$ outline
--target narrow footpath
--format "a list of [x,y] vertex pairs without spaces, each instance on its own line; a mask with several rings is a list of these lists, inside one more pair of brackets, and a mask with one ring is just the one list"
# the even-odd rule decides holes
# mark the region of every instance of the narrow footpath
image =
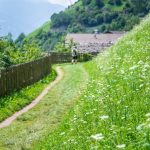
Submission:
[[80,64],[75,65],[67,64],[60,65],[60,67],[56,67],[58,75],[57,79],[47,87],[35,101],[26,107],[9,118],[1,124],[0,135],[0,150],[15,150],[28,149],[32,148],[32,144],[37,141],[38,141],[55,130],[63,119],[65,115],[69,112],[81,95],[86,87],[89,77],[84,67],[84,64]]
[[54,84],[55,85],[62,79],[63,75],[63,73],[61,69],[59,68],[61,67],[57,67],[56,69],[57,77],[55,80],[56,81],[51,82],[50,85],[47,86],[37,98],[33,101],[32,102],[32,103],[28,105],[21,110],[17,112],[13,115],[2,122],[0,124],[0,129],[8,126],[15,120],[18,119],[16,118],[27,112],[38,104],[42,99],[49,91],[53,86],[54,88]]

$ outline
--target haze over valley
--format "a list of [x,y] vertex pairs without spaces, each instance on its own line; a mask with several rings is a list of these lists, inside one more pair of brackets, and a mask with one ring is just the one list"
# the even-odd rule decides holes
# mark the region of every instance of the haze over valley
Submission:
[[5,35],[7,35],[9,31],[10,32],[13,34],[13,38],[16,38],[21,32],[25,32],[23,33],[27,34],[31,32],[42,25],[44,23],[49,20],[51,15],[55,12],[60,12],[58,11],[64,10],[65,6],[64,6],[57,4],[52,4],[47,1],[43,0],[0,0],[0,36]]

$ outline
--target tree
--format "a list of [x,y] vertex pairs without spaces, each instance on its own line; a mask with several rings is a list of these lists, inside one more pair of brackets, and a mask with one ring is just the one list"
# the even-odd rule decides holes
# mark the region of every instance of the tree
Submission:
[[120,0],[116,0],[115,3],[115,4],[119,6],[122,5],[122,1]]
[[94,18],[90,19],[89,18],[88,24],[90,27],[98,25],[97,24],[97,20]]
[[25,38],[26,37],[24,33],[21,33],[18,37],[15,42],[15,45],[16,43],[18,47],[19,46],[24,43],[23,42],[23,41]]
[[104,5],[103,0],[94,0],[96,1],[96,5],[100,8],[102,8]]
[[89,5],[91,1],[92,0],[82,0],[84,6],[85,5]]
[[106,25],[102,25],[100,29],[100,32],[104,32],[106,29]]
[[10,31],[6,37],[5,36],[6,40],[10,43],[13,43],[12,33],[11,35]]
[[102,24],[104,20],[103,19],[103,15],[102,14],[98,14],[96,17],[97,22],[98,24]]
[[141,0],[131,0],[131,4],[133,11],[133,12],[136,16],[138,14],[146,11],[145,6],[146,8],[147,2],[149,0],[142,0],[142,3]]

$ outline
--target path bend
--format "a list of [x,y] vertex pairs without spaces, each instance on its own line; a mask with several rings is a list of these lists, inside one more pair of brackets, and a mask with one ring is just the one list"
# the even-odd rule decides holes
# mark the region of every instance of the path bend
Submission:
[[63,73],[60,67],[58,65],[55,70],[56,70],[57,75],[56,79],[47,86],[38,97],[34,100],[28,105],[24,107],[24,108],[19,111],[18,111],[10,117],[0,123],[0,129],[4,128],[8,126],[15,120],[20,116],[25,113],[27,112],[34,107],[42,100],[45,95],[47,95],[47,94],[51,89],[53,87],[62,79],[63,75]]
[[32,145],[38,141],[39,141],[51,133],[57,128],[59,128],[60,123],[64,120],[65,115],[70,112],[75,105],[77,105],[76,101],[80,100],[80,98],[86,89],[89,78],[90,78],[85,66],[84,67],[84,63],[79,63],[75,65],[69,64],[62,64],[58,66],[60,66],[63,73],[62,79],[52,88],[51,89],[34,108],[25,113],[18,117],[8,126],[0,129],[0,150],[15,150],[28,149],[32,149]]

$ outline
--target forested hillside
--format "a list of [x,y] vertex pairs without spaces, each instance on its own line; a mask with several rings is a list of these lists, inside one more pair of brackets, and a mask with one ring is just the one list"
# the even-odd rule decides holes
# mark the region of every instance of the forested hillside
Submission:
[[[28,43],[32,43],[33,42],[37,44],[41,50],[45,51],[49,51],[54,48],[57,42],[62,41],[62,37],[66,34],[58,31],[52,31],[51,28],[51,22],[49,22],[51,21],[47,22],[42,26],[28,35],[25,39],[25,36],[23,41],[20,42],[24,42],[24,40],[28,42]],[[19,37],[18,36],[18,41],[22,40]]]
[[60,13],[56,14],[56,13],[52,15],[51,20],[45,27],[45,25],[31,34],[29,36],[28,40],[29,42],[34,41],[41,49],[45,51],[49,51],[54,48],[57,42],[59,41],[63,42],[62,36],[63,37],[65,33],[70,32],[88,32],[92,33],[96,28],[99,32],[106,32],[111,30],[120,31],[127,31],[132,29],[134,25],[139,23],[139,22],[150,10],[150,1],[148,0],[93,0],[79,0],[73,5],[68,7],[65,11],[61,11]]
[[91,27],[96,27],[101,32],[109,30],[130,30],[135,24],[139,22],[140,18],[143,17],[149,12],[150,8],[150,1],[148,0],[96,0],[79,0],[76,4],[70,7],[63,12],[63,11],[57,14],[53,14],[51,18],[53,28],[58,28],[62,27],[67,28],[70,32],[89,31]]

